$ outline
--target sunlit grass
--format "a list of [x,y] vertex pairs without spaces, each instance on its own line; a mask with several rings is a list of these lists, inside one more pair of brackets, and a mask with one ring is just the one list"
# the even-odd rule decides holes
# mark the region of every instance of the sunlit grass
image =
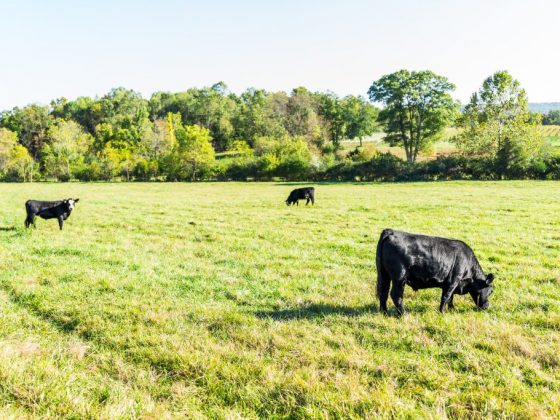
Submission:
[[[266,183],[180,184],[0,184],[0,417],[175,417],[204,415],[214,417],[369,417],[382,416],[431,417],[558,417],[560,413],[560,184],[552,182],[454,182],[403,184],[316,184],[316,206],[286,207],[283,202],[294,185]],[[496,273],[495,290],[488,312],[477,311],[467,296],[455,299],[456,310],[442,316],[437,312],[439,290],[405,291],[405,318],[379,315],[374,295],[375,277],[374,250],[380,231],[386,227],[463,239],[474,249],[484,270]],[[36,230],[23,229],[25,199],[80,198],[79,205],[60,233],[56,221],[38,220]]]

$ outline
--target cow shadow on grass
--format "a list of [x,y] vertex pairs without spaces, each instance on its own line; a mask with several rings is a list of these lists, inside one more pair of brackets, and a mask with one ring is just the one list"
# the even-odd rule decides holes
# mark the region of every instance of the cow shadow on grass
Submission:
[[9,232],[18,230],[19,229],[15,226],[0,226],[0,232]]
[[257,311],[252,313],[258,318],[265,319],[283,320],[306,319],[322,318],[330,316],[335,316],[339,315],[347,317],[356,317],[373,313],[379,313],[377,306],[372,304],[355,307],[329,304],[316,303],[300,307],[290,309],[268,310]]
[[[357,317],[369,314],[377,314],[393,318],[401,318],[394,307],[389,307],[388,313],[382,313],[377,304],[371,304],[354,307],[330,304],[314,303],[302,307],[274,310],[264,310],[252,312],[253,315],[261,319],[270,319],[284,321],[303,319],[319,319],[332,316]],[[430,312],[440,314],[436,305],[416,305],[412,304],[404,308],[406,309],[405,314],[426,314]],[[467,304],[460,304],[451,309],[446,309],[446,314],[464,314],[479,311],[479,309]]]

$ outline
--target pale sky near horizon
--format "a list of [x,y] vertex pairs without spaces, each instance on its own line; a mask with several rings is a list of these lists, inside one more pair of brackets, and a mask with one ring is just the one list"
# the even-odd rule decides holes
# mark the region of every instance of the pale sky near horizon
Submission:
[[479,88],[484,78],[497,70],[506,69],[525,87],[531,102],[560,102],[560,0],[418,0],[369,1],[365,0],[285,0],[281,2],[207,0],[203,2],[171,0],[100,0],[93,2],[77,0],[30,0],[12,1],[0,0],[0,36],[2,40],[0,67],[0,111],[36,102],[45,104],[58,97],[101,96],[114,87],[123,86],[140,92],[147,98],[155,91],[182,91],[192,87],[202,87],[223,80],[233,92],[239,93],[249,87],[289,91],[297,85],[320,91],[330,90],[340,95],[353,94],[365,95],[372,82],[385,74],[404,68],[414,70],[429,69],[450,79],[458,87],[452,96],[464,102]]

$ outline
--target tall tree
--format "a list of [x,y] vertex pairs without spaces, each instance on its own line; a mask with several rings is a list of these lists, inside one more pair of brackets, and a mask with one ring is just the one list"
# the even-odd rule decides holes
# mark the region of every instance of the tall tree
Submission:
[[560,125],[560,110],[552,110],[543,116],[542,120],[542,124],[545,125]]
[[346,138],[351,139],[359,138],[361,147],[363,138],[371,135],[380,129],[380,125],[378,121],[379,115],[379,109],[372,105],[364,98],[360,96],[348,96],[344,98],[345,121],[347,121],[346,134]]
[[263,90],[251,88],[241,94],[235,117],[233,121],[235,128],[235,135],[237,139],[242,139],[253,145],[257,138],[265,136],[271,136],[277,138],[283,137],[286,133],[284,126],[285,112],[285,107],[282,109],[276,109],[278,97]]
[[149,159],[158,160],[163,155],[175,147],[177,142],[174,130],[175,121],[177,121],[177,116],[180,124],[180,115],[169,113],[166,119],[157,119],[149,130],[146,130],[141,140],[140,148],[142,153]]
[[179,145],[179,156],[186,174],[191,180],[196,181],[199,173],[202,170],[215,159],[215,153],[212,144],[212,138],[208,129],[195,125],[176,128],[176,134]]
[[0,176],[4,176],[7,172],[9,163],[13,148],[17,145],[17,137],[16,133],[9,130],[5,128],[0,128]]
[[43,146],[48,140],[47,132],[53,122],[53,118],[49,113],[49,108],[45,106],[41,106],[34,104],[21,109],[16,107],[10,111],[3,112],[0,118],[0,126],[7,128],[17,133],[20,143],[25,146],[34,159],[39,160]]
[[[112,147],[119,148],[135,148],[142,137],[148,121],[149,114],[148,109],[148,101],[142,98],[140,93],[120,87],[112,90],[97,101],[93,106],[93,110],[96,115],[99,122],[95,129],[97,137],[103,138],[103,143],[111,142]],[[97,147],[103,149],[104,144]]]
[[450,122],[454,117],[457,107],[449,93],[456,88],[447,78],[437,75],[430,71],[415,71],[402,70],[384,76],[372,84],[368,92],[371,101],[383,103],[385,107],[380,113],[380,120],[385,124],[386,140],[392,145],[402,145],[405,149],[407,161],[411,163],[416,161],[419,152],[431,142]]
[[286,104],[286,128],[290,136],[302,136],[306,137],[307,141],[316,141],[320,135],[320,121],[318,115],[318,109],[319,107],[317,95],[315,95],[304,87],[298,87],[293,90]]
[[330,139],[336,151],[340,148],[340,142],[342,141],[346,134],[348,124],[346,112],[343,101],[335,94],[329,91],[328,93],[319,95],[320,99],[319,112],[320,116],[325,120]]
[[231,93],[223,82],[219,82],[209,87],[205,87],[200,89],[193,88],[176,95],[176,102],[173,108],[170,112],[180,112],[184,125],[198,125],[209,130],[213,139],[213,143],[216,150],[221,151],[225,150],[229,142],[233,141],[234,128],[232,121],[236,111],[237,103],[236,97]]
[[81,125],[74,121],[58,120],[49,130],[49,144],[45,145],[43,152],[44,166],[47,173],[54,176],[60,180],[69,180],[72,176],[71,165],[76,161],[82,159],[91,146],[93,141],[92,137],[89,133],[85,132]]
[[69,101],[63,97],[51,102],[51,115],[55,118],[69,120],[73,120],[77,122],[92,135],[95,135],[95,126],[101,122],[100,120],[103,116],[101,113],[101,104],[89,97],[80,97],[73,101]]
[[485,157],[495,159],[499,170],[506,174],[516,170],[541,151],[541,140],[537,129],[540,124],[540,118],[536,118],[529,113],[528,101],[525,91],[515,79],[506,71],[499,71],[485,79],[479,91],[473,94],[459,121],[462,132],[456,137],[455,142],[465,155]]

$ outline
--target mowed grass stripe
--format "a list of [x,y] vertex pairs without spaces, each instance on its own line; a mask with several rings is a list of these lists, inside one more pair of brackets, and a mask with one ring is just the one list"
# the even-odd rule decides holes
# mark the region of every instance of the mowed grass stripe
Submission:
[[[39,399],[20,405],[6,390],[2,397],[4,412],[50,415],[70,414],[100,417],[119,412],[124,416],[202,415],[223,417],[342,416],[555,416],[560,410],[556,395],[559,390],[560,309],[559,300],[560,187],[554,182],[454,182],[406,184],[317,184],[317,205],[287,208],[283,203],[294,184],[0,184],[4,201],[0,211],[0,281],[7,304],[0,313],[31,320],[19,328],[1,329],[0,340],[25,344],[25,333],[55,349],[77,340],[87,349],[81,363],[68,363],[67,374],[84,375],[85,387],[99,390],[77,407],[70,402],[81,391],[70,387],[67,398]],[[477,312],[467,296],[456,299],[457,310],[442,316],[436,312],[439,291],[405,292],[405,306],[410,313],[403,319],[382,316],[376,311],[374,250],[379,233],[385,227],[463,239],[474,249],[484,269],[498,275],[489,312]],[[61,233],[54,221],[38,220],[37,230],[23,230],[25,199],[80,197],[79,205]],[[34,390],[32,377],[45,378],[52,353],[40,353],[32,370],[26,356],[17,351],[10,355],[5,370],[5,389]],[[55,375],[52,380],[38,379],[43,389],[63,389],[65,378]],[[12,362],[28,366],[16,374],[9,373]],[[112,358],[124,368],[125,375],[106,361]]]

